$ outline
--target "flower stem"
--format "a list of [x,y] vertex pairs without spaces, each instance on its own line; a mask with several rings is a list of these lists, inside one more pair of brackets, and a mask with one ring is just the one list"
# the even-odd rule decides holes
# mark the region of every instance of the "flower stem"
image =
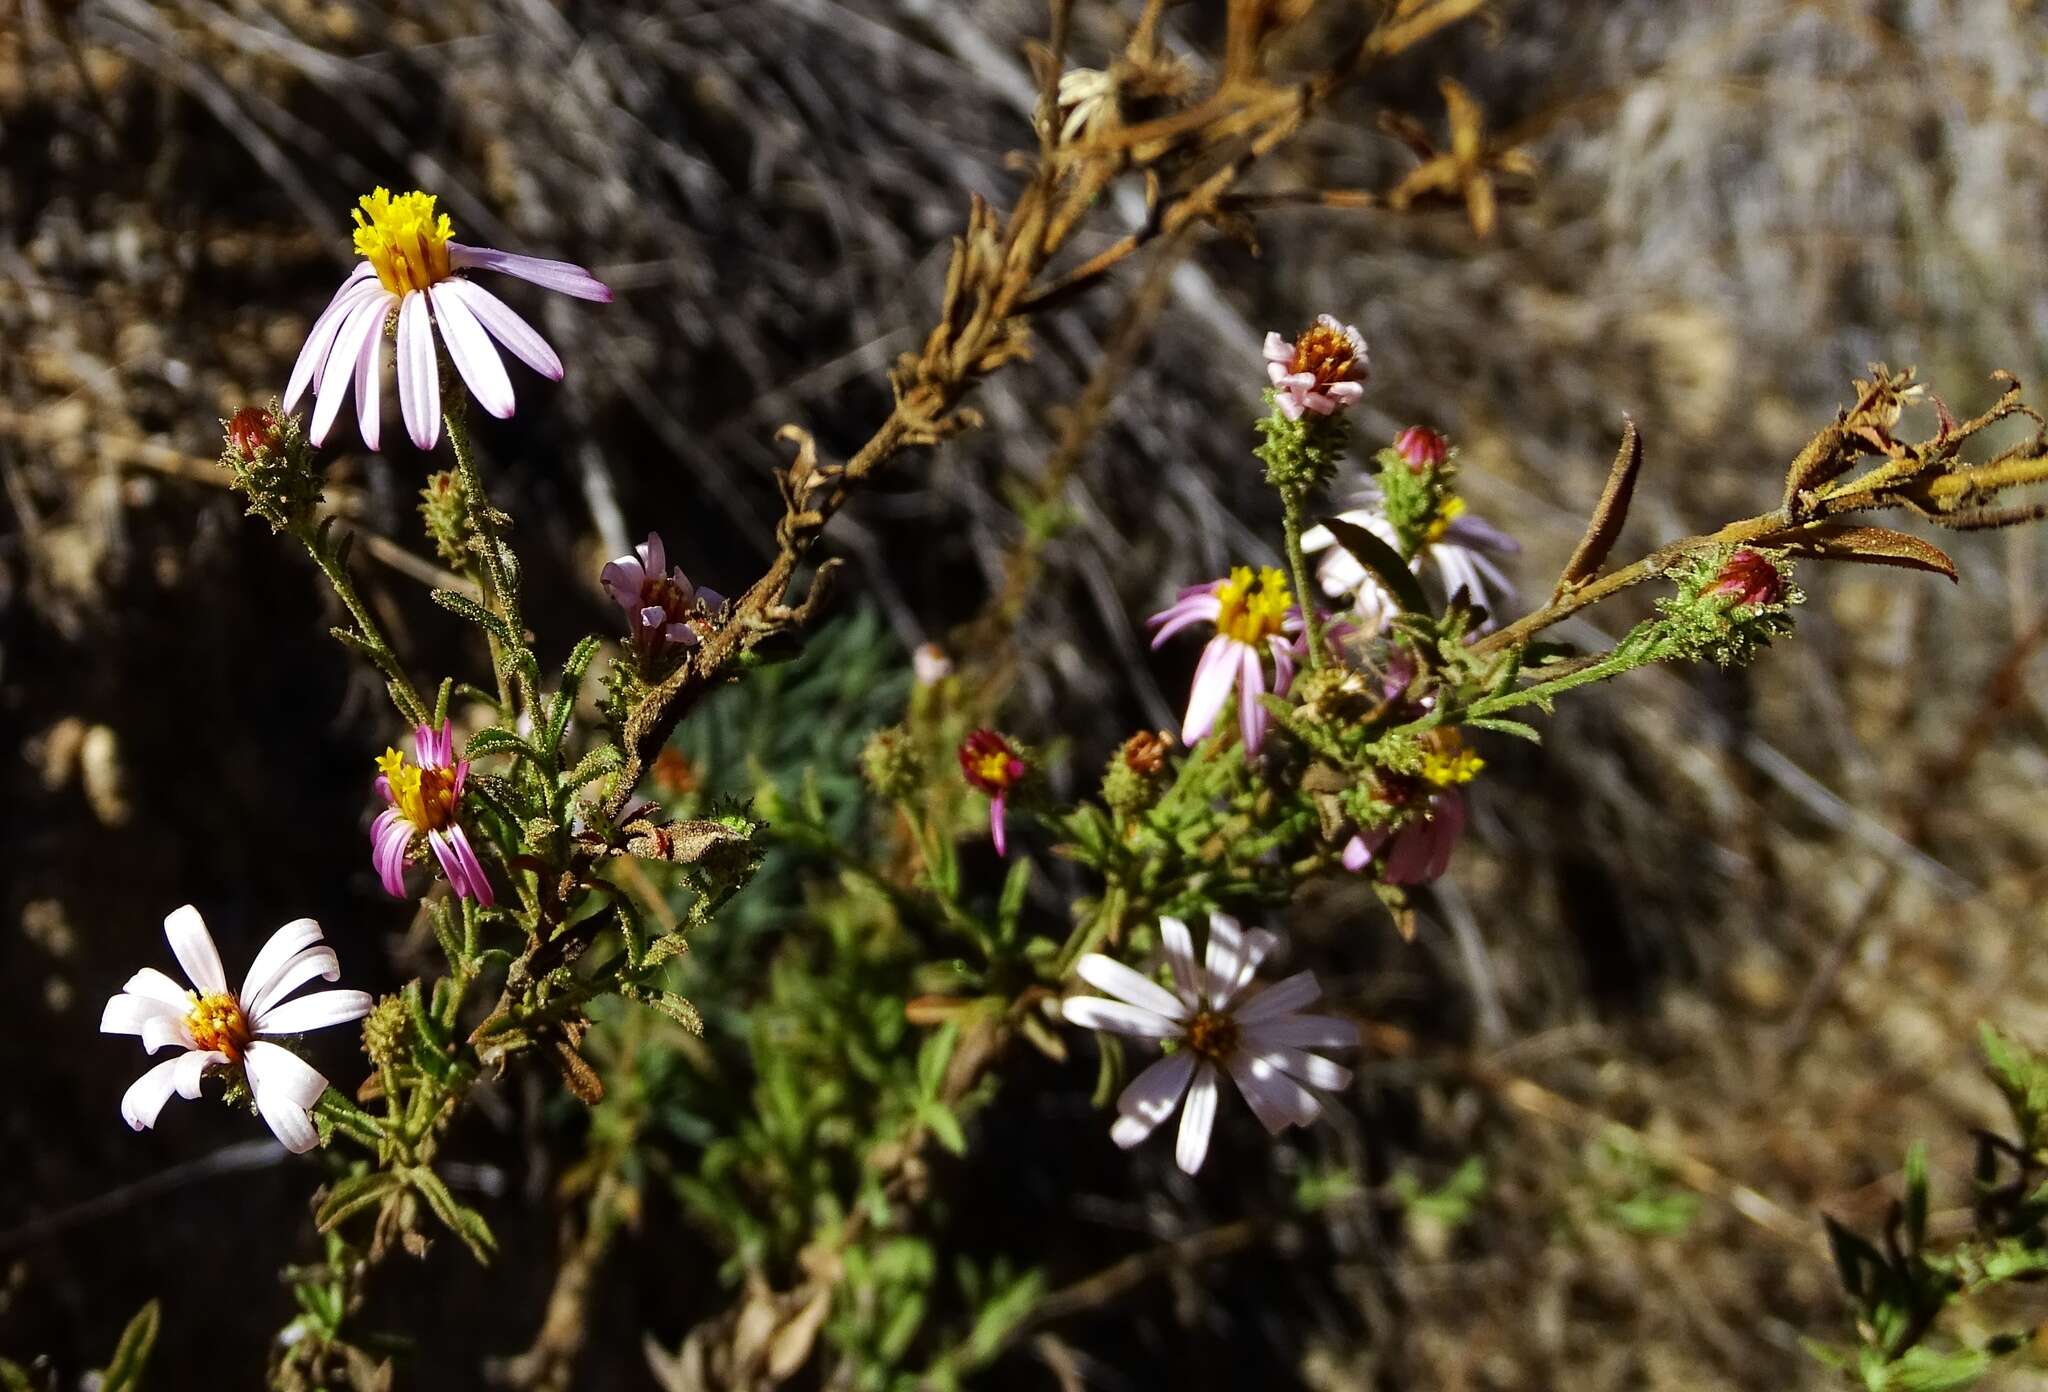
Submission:
[[353,636],[338,628],[335,636],[353,638],[346,646],[353,647],[386,675],[392,699],[409,722],[422,725],[429,721],[428,709],[355,588],[341,551],[346,549],[326,546],[317,528],[308,527],[296,533],[357,626]]
[[1310,587],[1310,575],[1301,541],[1306,500],[1303,490],[1292,488],[1282,488],[1284,543],[1297,603],[1302,614],[1307,651],[1307,665],[1312,670],[1320,670],[1325,664],[1321,625]]
[[[485,604],[503,620],[515,647],[523,645],[524,626],[521,618],[517,583],[510,568],[499,528],[500,516],[490,504],[477,469],[459,394],[443,412],[443,421],[456,462],[466,512],[481,558],[481,578]],[[502,706],[512,715],[526,714],[531,702],[520,653],[507,651],[506,645],[492,637],[491,646]]]

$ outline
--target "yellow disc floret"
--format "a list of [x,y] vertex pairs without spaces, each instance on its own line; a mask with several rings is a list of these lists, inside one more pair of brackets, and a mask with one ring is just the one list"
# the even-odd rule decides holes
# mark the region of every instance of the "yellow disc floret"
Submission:
[[1462,497],[1453,494],[1444,498],[1438,509],[1435,519],[1429,524],[1424,533],[1424,542],[1432,544],[1442,539],[1452,523],[1466,512],[1466,504]]
[[418,190],[396,197],[380,185],[371,195],[359,199],[353,241],[355,251],[372,264],[384,289],[401,296],[447,279],[453,274],[447,247],[454,233],[449,217],[435,212],[436,197]]
[[1255,579],[1252,568],[1241,566],[1234,569],[1216,593],[1220,608],[1216,621],[1217,632],[1238,642],[1255,646],[1270,637],[1283,633],[1285,621],[1293,605],[1291,593],[1283,573],[1272,567],[1261,568]]
[[193,996],[193,1005],[185,1021],[198,1049],[219,1052],[238,1063],[252,1038],[246,1017],[235,997],[225,992],[202,997]]
[[1420,771],[1426,781],[1441,788],[1472,782],[1485,766],[1483,759],[1465,747],[1459,734],[1455,729],[1440,728],[1427,736]]
[[453,772],[409,764],[397,749],[389,749],[376,760],[378,769],[388,782],[393,803],[413,827],[428,831],[445,829],[455,823],[456,794]]
[[1193,1053],[1212,1062],[1225,1063],[1238,1047],[1240,1032],[1236,1020],[1229,1015],[1218,1012],[1205,1010],[1198,1013],[1188,1022],[1184,1038],[1186,1045]]

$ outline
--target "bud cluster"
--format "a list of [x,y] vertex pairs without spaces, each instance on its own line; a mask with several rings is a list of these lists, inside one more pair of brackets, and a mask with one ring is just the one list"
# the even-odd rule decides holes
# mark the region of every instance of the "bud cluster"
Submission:
[[1791,583],[1789,562],[1783,554],[1746,547],[1707,550],[1671,573],[1678,593],[1658,602],[1667,641],[1680,656],[1709,659],[1724,667],[1743,666],[1774,639],[1791,632],[1791,607],[1803,602],[1805,596]]
[[249,513],[266,521],[274,532],[302,533],[310,527],[322,495],[322,479],[297,417],[279,412],[273,408],[246,407],[222,423],[226,441],[218,463],[233,475],[233,487],[247,499]]

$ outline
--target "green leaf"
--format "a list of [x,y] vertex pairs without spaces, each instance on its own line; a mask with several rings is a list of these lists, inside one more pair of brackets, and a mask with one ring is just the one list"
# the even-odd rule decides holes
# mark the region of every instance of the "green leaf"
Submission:
[[1536,728],[1522,722],[1500,717],[1470,717],[1461,722],[1465,727],[1511,735],[1535,743],[1541,743],[1541,734]]
[[504,754],[536,761],[540,758],[538,753],[514,732],[499,726],[489,726],[479,730],[470,736],[465,745],[462,757],[472,760]]
[[1918,1343],[1884,1368],[1880,1386],[1884,1392],[1949,1392],[1972,1385],[1990,1369],[1991,1355],[1980,1349],[1940,1350]]
[[920,1096],[934,1100],[939,1094],[959,1033],[957,1023],[948,1022],[928,1038],[920,1048],[917,1061],[917,1074]]
[[964,1156],[967,1150],[967,1140],[959,1119],[950,1109],[935,1101],[928,1101],[919,1107],[918,1116],[944,1148],[954,1156]]
[[479,1263],[487,1264],[495,1251],[496,1239],[480,1214],[457,1201],[438,1175],[424,1165],[403,1171],[407,1181],[421,1196],[439,1219],[464,1242]]
[[1427,600],[1415,575],[1396,550],[1366,528],[1337,517],[1319,520],[1352,557],[1380,580],[1402,610],[1426,616],[1431,612]]
[[1033,867],[1030,860],[1020,857],[1012,866],[1006,877],[997,911],[997,939],[1005,942],[1014,940],[1031,879]]
[[487,610],[476,601],[458,592],[438,588],[431,590],[431,598],[443,608],[480,627],[507,647],[516,647],[517,643],[510,628],[503,619]]
[[143,1376],[160,1329],[160,1310],[158,1302],[154,1298],[143,1305],[125,1327],[100,1384],[101,1392],[138,1392],[143,1385]]
[[560,785],[563,790],[573,792],[622,767],[624,763],[623,755],[615,745],[604,743],[594,747],[571,769],[561,775]]
[[316,1228],[322,1232],[328,1232],[353,1215],[379,1203],[388,1196],[405,1188],[407,1183],[402,1176],[388,1171],[371,1171],[340,1180],[330,1188],[315,1212]]

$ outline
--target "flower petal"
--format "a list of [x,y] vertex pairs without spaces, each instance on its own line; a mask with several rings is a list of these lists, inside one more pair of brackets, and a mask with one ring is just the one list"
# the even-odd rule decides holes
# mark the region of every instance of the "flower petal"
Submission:
[[1334,1016],[1287,1013],[1244,1026],[1240,1032],[1244,1047],[1255,1053],[1274,1046],[1290,1046],[1310,1048],[1356,1047],[1360,1039],[1359,1027],[1353,1020]]
[[1181,1024],[1138,1006],[1097,996],[1073,996],[1062,1002],[1062,1013],[1070,1023],[1079,1027],[1135,1037],[1161,1039],[1179,1036]]
[[1083,980],[1109,995],[1171,1020],[1182,1020],[1188,1016],[1188,1007],[1165,988],[1114,959],[1098,953],[1087,953],[1078,961],[1076,971]]
[[1227,1064],[1240,1093],[1269,1134],[1277,1134],[1289,1125],[1307,1125],[1320,1113],[1320,1102],[1296,1081],[1282,1073],[1270,1060],[1239,1050]]
[[438,369],[427,299],[423,293],[415,292],[403,296],[399,316],[396,360],[401,413],[413,443],[422,450],[434,449],[440,430],[440,395]]
[[319,1143],[318,1130],[307,1108],[301,1107],[274,1093],[259,1093],[256,1097],[258,1111],[277,1140],[291,1153],[302,1154],[315,1149]]
[[1340,1091],[1349,1087],[1353,1078],[1352,1070],[1320,1056],[1293,1047],[1274,1046],[1259,1050],[1259,1058],[1310,1086],[1327,1091]]
[[1161,938],[1179,995],[1191,1008],[1199,1005],[1207,983],[1197,967],[1191,934],[1185,922],[1170,916],[1162,916],[1160,920]]
[[174,954],[187,977],[202,995],[225,993],[228,988],[218,951],[197,909],[188,904],[173,911],[164,921],[166,935]]
[[266,1094],[302,1108],[310,1108],[326,1089],[326,1078],[297,1055],[276,1044],[257,1039],[250,1044],[245,1054],[245,1067],[251,1089],[261,1107]]
[[1247,644],[1239,644],[1241,651],[1241,674],[1238,686],[1239,693],[1238,708],[1240,728],[1246,754],[1255,754],[1261,746],[1269,716],[1259,698],[1265,693],[1265,682],[1263,666],[1257,649]]
[[371,829],[373,844],[373,864],[387,893],[396,898],[406,898],[403,874],[406,854],[416,830],[395,807],[379,814]]
[[446,292],[447,281],[427,290],[441,333],[455,367],[479,403],[490,414],[501,419],[511,417],[515,407],[515,394],[496,347],[460,296]]
[[374,329],[364,339],[355,364],[354,381],[359,431],[365,447],[373,452],[379,449],[381,440],[381,390],[385,323],[398,297],[388,295],[383,302],[381,315]]
[[322,941],[323,935],[317,920],[302,917],[288,922],[275,931],[258,952],[249,969],[238,997],[245,1012],[253,1012],[285,966],[306,949]]
[[1317,1000],[1322,993],[1312,971],[1303,971],[1270,986],[1253,996],[1235,1012],[1240,1026],[1245,1026],[1299,1009]]
[[190,992],[157,968],[144,968],[133,975],[124,985],[123,990],[129,994],[143,996],[177,1007],[182,1013],[191,1006]]
[[168,1046],[176,1046],[182,1049],[197,1049],[197,1042],[191,1034],[188,1019],[184,1014],[166,1014],[143,1020],[140,1032],[145,1052],[153,1054]]
[[1185,1099],[1175,1153],[1176,1164],[1187,1174],[1196,1175],[1205,1160],[1218,1103],[1217,1071],[1213,1064],[1205,1061],[1197,1069]]
[[1245,646],[1220,634],[1211,639],[1202,652],[1193,681],[1182,731],[1183,742],[1191,746],[1209,733],[1239,674],[1239,651]]
[[452,265],[458,269],[473,268],[490,270],[513,276],[575,298],[598,302],[611,302],[613,292],[582,266],[571,263],[509,253],[489,248],[467,246],[452,241],[447,245]]
[[335,336],[349,315],[365,300],[383,292],[381,285],[373,281],[365,282],[360,273],[369,267],[364,262],[331,300],[329,304],[316,319],[296,360],[281,402],[282,409],[290,411],[309,385],[313,385],[323,372]]
[[152,1127],[161,1111],[176,1088],[180,1059],[172,1058],[154,1065],[136,1080],[125,1093],[120,1104],[121,1115],[131,1128],[138,1132]]
[[153,997],[124,992],[111,997],[103,1008],[100,1033],[111,1034],[143,1035],[145,1024],[152,1020],[173,1021],[183,1018],[184,1008]]
[[1154,1062],[1129,1083],[1116,1100],[1120,1119],[1113,1126],[1112,1137],[1120,1147],[1129,1148],[1145,1138],[1174,1111],[1187,1087],[1195,1069],[1196,1055],[1184,1050]]
[[250,1023],[253,1031],[264,1035],[301,1034],[359,1019],[368,1014],[375,1002],[368,993],[357,990],[328,990],[275,1005]]
[[384,315],[389,312],[386,297],[370,296],[354,309],[337,332],[331,349],[330,370],[325,372],[318,386],[307,437],[316,445],[323,445],[354,379],[354,370],[366,338],[381,331]]
[[1279,944],[1278,936],[1264,930],[1244,931],[1238,920],[1227,914],[1212,912],[1209,919],[1209,936],[1205,956],[1206,988],[1212,1006],[1217,1009],[1225,1008],[1247,985],[1261,963]]
[[482,325],[485,330],[517,358],[549,380],[558,381],[565,375],[562,361],[545,339],[520,316],[490,291],[472,281],[456,278],[444,282],[436,289],[458,297]]

